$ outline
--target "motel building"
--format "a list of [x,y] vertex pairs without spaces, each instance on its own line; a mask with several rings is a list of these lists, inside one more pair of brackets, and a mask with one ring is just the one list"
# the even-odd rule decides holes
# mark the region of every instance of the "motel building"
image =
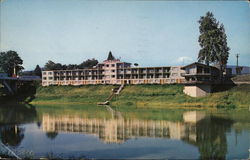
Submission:
[[184,83],[185,79],[182,75],[186,71],[181,69],[181,66],[174,66],[152,67],[134,67],[129,63],[123,62],[119,59],[117,59],[113,56],[110,51],[108,58],[101,63],[99,63],[95,66],[93,68],[87,69],[63,70],[42,71],[42,86],[57,85],[77,85],[100,84],[167,84]]

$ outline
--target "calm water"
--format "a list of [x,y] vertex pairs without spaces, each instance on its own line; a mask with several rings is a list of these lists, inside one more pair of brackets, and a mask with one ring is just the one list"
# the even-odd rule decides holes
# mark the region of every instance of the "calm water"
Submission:
[[[0,142],[12,150],[20,157],[37,158],[43,157],[52,158],[119,158],[123,159],[136,158],[160,159],[164,158],[183,159],[199,159],[197,158],[212,159],[218,158],[225,159],[245,159],[249,158],[250,120],[248,110],[219,110],[215,111],[201,110],[169,109],[142,109],[132,106],[126,107],[78,106],[38,106],[21,105],[17,106],[0,106]],[[3,155],[5,151],[2,144],[1,151]]]

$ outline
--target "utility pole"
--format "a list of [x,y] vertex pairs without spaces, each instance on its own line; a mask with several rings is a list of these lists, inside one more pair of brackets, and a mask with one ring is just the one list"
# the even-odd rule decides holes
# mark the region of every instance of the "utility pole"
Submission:
[[13,72],[13,76],[11,77],[16,77],[16,65],[14,64]]
[[240,74],[240,70],[238,62],[239,56],[239,54],[236,54],[236,60],[237,58],[236,67],[236,74]]
[[238,62],[239,54],[236,54],[237,62],[236,66],[238,69]]

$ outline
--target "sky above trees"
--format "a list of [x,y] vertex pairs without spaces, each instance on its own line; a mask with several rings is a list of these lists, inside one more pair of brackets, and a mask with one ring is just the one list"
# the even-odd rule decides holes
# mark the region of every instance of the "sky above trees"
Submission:
[[115,57],[128,62],[137,63],[141,66],[183,65],[197,60],[198,53],[200,49],[198,41],[199,31],[199,27],[198,20],[209,11],[213,12],[215,18],[224,25],[228,40],[228,45],[231,49],[228,64],[234,65],[236,62],[235,54],[240,54],[239,65],[250,65],[250,6],[248,2],[244,1],[176,1],[93,1],[71,0],[4,0],[0,2],[0,33],[0,51],[15,50],[24,61],[24,65],[25,69],[34,69],[38,63],[41,67],[49,60],[65,64],[78,64],[87,59],[94,58],[100,61],[105,60],[110,50]]

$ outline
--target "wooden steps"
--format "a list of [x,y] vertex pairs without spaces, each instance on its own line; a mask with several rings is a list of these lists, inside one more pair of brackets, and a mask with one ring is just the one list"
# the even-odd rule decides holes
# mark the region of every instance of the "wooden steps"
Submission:
[[112,98],[120,94],[121,92],[124,88],[124,84],[122,84],[119,88],[117,87],[113,89],[112,88],[112,92],[109,96],[105,102],[100,102],[96,104],[98,105],[109,105],[111,100],[114,99]]

